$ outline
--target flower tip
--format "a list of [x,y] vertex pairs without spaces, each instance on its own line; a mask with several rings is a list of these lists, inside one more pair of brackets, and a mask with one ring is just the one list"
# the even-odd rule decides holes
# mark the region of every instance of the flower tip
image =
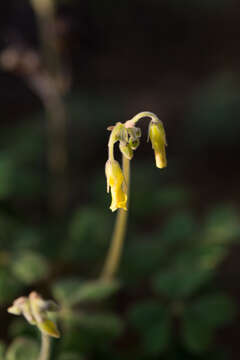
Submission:
[[155,155],[156,167],[161,169],[167,167],[167,163],[166,154],[164,153],[155,153]]
[[158,122],[154,122],[152,121],[149,126],[149,138],[150,138],[155,155],[156,167],[161,169],[167,167],[166,152],[165,148],[167,144],[165,132],[162,122],[159,120]]
[[44,321],[37,324],[40,330],[47,335],[56,338],[60,338],[60,333],[53,321],[52,321],[48,319],[46,320],[44,320]]
[[115,207],[111,206],[110,205],[110,209],[113,213],[114,212],[119,209],[121,209],[125,211],[128,211],[127,207],[123,207],[117,206],[119,207],[113,206]]
[[15,306],[11,306],[7,308],[7,312],[14,315],[20,315],[21,313],[20,309]]

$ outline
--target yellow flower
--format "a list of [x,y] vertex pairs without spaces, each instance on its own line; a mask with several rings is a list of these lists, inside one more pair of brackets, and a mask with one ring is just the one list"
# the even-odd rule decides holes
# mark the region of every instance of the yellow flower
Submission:
[[166,153],[165,147],[167,146],[165,131],[162,123],[159,119],[159,121],[151,121],[149,128],[149,135],[155,155],[156,166],[159,168],[163,168],[167,166]]
[[119,208],[123,208],[121,209],[127,210],[127,195],[125,191],[123,190],[124,178],[121,168],[119,164],[116,160],[109,160],[106,162],[105,173],[106,171],[107,185],[107,192],[109,192],[109,187],[111,188],[112,202],[110,208],[113,212]]

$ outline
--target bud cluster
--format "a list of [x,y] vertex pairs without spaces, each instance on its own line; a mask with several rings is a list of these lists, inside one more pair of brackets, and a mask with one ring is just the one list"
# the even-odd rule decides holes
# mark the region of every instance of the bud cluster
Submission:
[[51,320],[49,316],[49,312],[55,312],[59,310],[58,305],[54,301],[50,300],[45,300],[35,291],[30,293],[28,297],[23,296],[18,298],[14,301],[12,306],[8,308],[8,312],[15,315],[23,315],[28,322],[32,325],[36,325],[41,332],[51,337],[59,338],[60,334],[55,323]]
[[128,128],[124,127],[124,137],[120,138],[119,142],[119,148],[122,154],[129,160],[131,160],[133,157],[133,151],[136,150],[140,143],[139,137],[140,139],[141,135],[141,131],[140,128],[132,127],[133,128]]
[[110,208],[113,212],[119,208],[127,210],[127,191],[123,173],[119,163],[114,158],[114,153],[113,149],[116,142],[119,142],[119,148],[122,154],[126,159],[130,160],[133,158],[134,152],[138,147],[140,143],[141,133],[141,129],[135,126],[135,123],[142,117],[150,117],[151,119],[149,126],[148,137],[151,141],[155,156],[156,166],[159,168],[163,168],[167,166],[166,153],[165,148],[167,145],[165,131],[162,123],[157,116],[149,112],[143,112],[138,114],[133,118],[124,124],[118,123],[114,126],[108,129],[112,131],[109,140],[109,158],[106,164],[105,170],[107,181],[107,192],[111,187],[112,201]]

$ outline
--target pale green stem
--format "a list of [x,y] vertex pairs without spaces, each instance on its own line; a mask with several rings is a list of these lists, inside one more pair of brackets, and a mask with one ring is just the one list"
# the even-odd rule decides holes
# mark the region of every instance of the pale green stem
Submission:
[[117,136],[118,135],[120,130],[123,126],[123,124],[121,123],[117,123],[114,127],[112,131],[111,132],[109,139],[108,146],[108,157],[110,161],[113,161],[114,159],[114,144],[118,141]]
[[[123,246],[125,236],[126,232],[128,212],[120,208],[118,211],[114,229],[109,250],[106,259],[101,276],[102,281],[111,281],[114,277],[118,269],[120,263]],[[126,184],[125,184],[128,197],[128,204],[129,202],[130,175],[130,161],[124,156],[122,156],[123,166],[123,172]]]
[[154,113],[146,111],[142,111],[144,112],[141,112],[136,115],[131,119],[125,122],[124,126],[128,128],[129,127],[133,127],[141,118],[145,117],[149,117],[154,121],[159,121],[159,118]]
[[114,161],[114,143],[110,141],[109,140],[108,149],[108,157],[110,161]]
[[42,338],[40,353],[38,360],[49,360],[50,358],[50,337],[47,335],[43,333],[41,333]]

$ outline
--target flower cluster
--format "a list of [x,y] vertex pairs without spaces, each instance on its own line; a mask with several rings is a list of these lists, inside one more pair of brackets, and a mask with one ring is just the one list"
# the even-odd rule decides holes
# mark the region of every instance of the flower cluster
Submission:
[[55,323],[49,316],[49,312],[55,312],[59,310],[58,305],[54,301],[50,300],[45,300],[36,292],[34,291],[29,294],[28,298],[23,296],[18,298],[14,301],[12,306],[8,308],[8,312],[15,315],[23,315],[28,322],[32,325],[36,325],[41,332],[51,337],[59,338],[60,334]]
[[140,144],[141,132],[140,128],[136,127],[135,125],[138,120],[143,117],[150,117],[151,121],[149,127],[148,137],[151,141],[155,156],[156,166],[159,168],[163,168],[167,166],[166,153],[165,148],[167,145],[165,131],[162,123],[155,114],[148,112],[143,112],[138,114],[133,118],[124,123],[118,123],[114,126],[109,128],[111,132],[108,145],[109,151],[109,157],[106,163],[105,170],[107,181],[107,192],[109,192],[109,188],[111,188],[112,202],[110,208],[113,211],[120,209],[127,210],[127,186],[124,175],[119,163],[114,157],[114,144],[119,141],[119,148],[124,158],[130,160],[133,158],[134,152]]

